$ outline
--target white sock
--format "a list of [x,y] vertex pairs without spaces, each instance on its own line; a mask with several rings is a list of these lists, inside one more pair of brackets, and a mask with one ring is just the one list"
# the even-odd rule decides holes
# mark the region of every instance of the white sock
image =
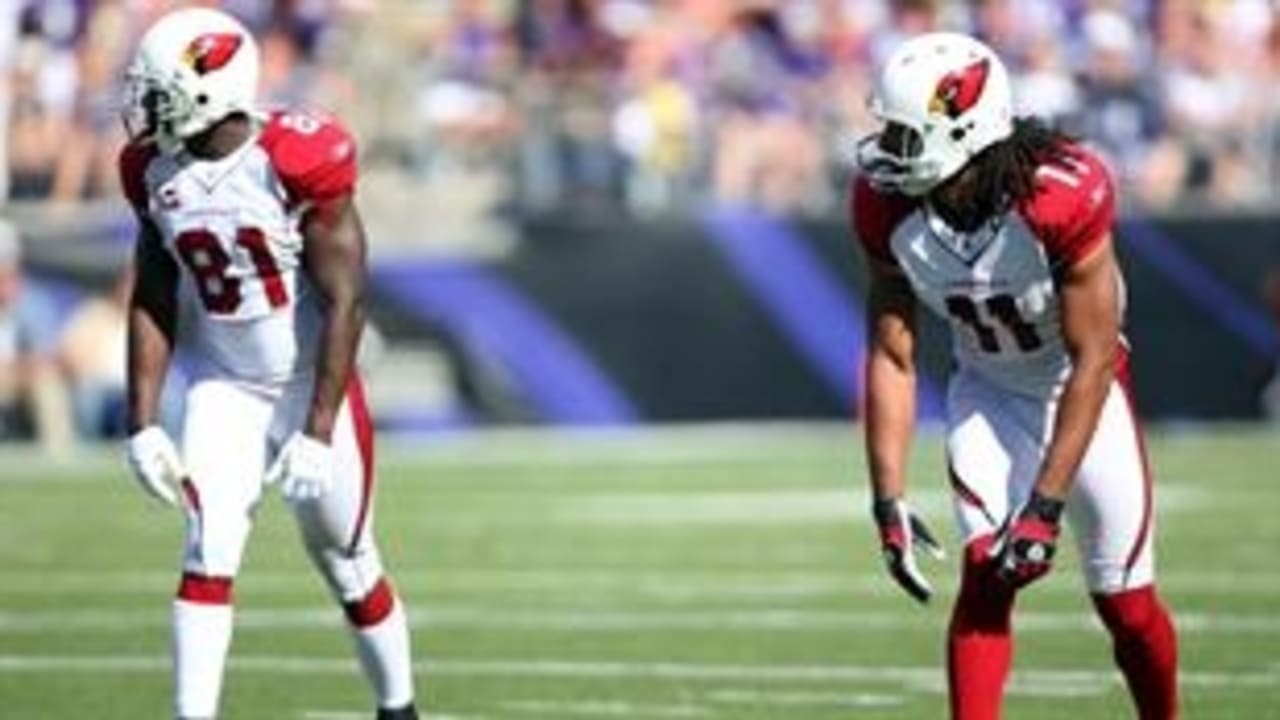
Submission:
[[395,596],[393,607],[388,615],[375,625],[364,627],[352,626],[352,633],[361,665],[377,697],[378,706],[384,708],[399,708],[412,703],[414,698],[410,644],[406,618],[399,598]]
[[231,605],[221,604],[193,603],[179,599],[173,603],[173,650],[175,689],[175,714],[180,719],[203,719],[216,717],[225,663],[232,634],[233,610]]

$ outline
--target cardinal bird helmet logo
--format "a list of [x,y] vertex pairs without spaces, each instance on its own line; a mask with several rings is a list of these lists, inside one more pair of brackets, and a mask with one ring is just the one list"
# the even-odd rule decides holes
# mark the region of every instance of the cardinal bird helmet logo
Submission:
[[244,38],[234,33],[208,33],[195,38],[186,48],[183,53],[183,62],[201,76],[227,65],[241,46]]
[[936,87],[928,106],[929,114],[942,114],[953,120],[966,112],[976,104],[981,96],[990,71],[990,59],[984,58],[959,70],[948,73],[941,78]]

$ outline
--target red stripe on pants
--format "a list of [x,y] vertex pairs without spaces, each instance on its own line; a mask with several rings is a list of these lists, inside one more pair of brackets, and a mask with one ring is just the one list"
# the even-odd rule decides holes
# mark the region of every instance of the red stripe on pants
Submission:
[[1128,408],[1137,446],[1141,459],[1143,470],[1143,499],[1142,518],[1137,536],[1126,559],[1126,584],[1128,579],[1128,573],[1136,563],[1148,539],[1152,517],[1152,476],[1147,452],[1137,413],[1133,390],[1129,352],[1122,347],[1117,359],[1115,377],[1124,393]]
[[351,415],[358,448],[363,466],[361,494],[359,507],[350,540],[347,547],[347,554],[354,554],[364,530],[372,501],[374,478],[374,430],[362,383],[358,375],[354,373],[348,385],[346,397]]

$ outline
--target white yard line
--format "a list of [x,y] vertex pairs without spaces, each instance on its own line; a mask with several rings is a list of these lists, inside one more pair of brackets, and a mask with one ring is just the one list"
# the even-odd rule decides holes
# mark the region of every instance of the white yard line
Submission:
[[[865,510],[869,503],[867,491],[850,488],[811,487],[784,487],[735,490],[693,490],[681,492],[634,490],[587,490],[569,491],[555,498],[535,521],[552,528],[558,525],[602,525],[618,528],[638,526],[739,525],[809,525],[816,522],[869,525],[871,520]],[[1162,489],[1158,496],[1159,511],[1163,513],[1202,512],[1206,504],[1213,502],[1209,492],[1200,488],[1176,486]],[[940,516],[949,511],[952,503],[951,492],[940,489],[923,489],[912,492],[912,504],[923,512]],[[955,539],[945,538],[954,545]]]
[[658,704],[636,703],[608,700],[558,700],[526,698],[499,701],[499,705],[504,711],[522,714],[551,715],[557,717],[575,716],[588,717],[695,718],[708,716],[711,711],[701,706],[686,704]]
[[[750,665],[719,663],[567,660],[555,659],[436,659],[415,662],[415,671],[430,677],[515,677],[629,680],[711,681],[767,683],[843,683],[890,684],[917,691],[938,692],[944,688],[944,673],[939,667],[874,665]],[[0,673],[152,673],[169,671],[169,658],[161,655],[36,655],[0,654]],[[1106,688],[1121,682],[1118,674],[1110,669],[1056,668],[1014,670],[1011,691],[1035,695],[1046,693],[1049,688]],[[232,670],[264,674],[321,676],[359,672],[353,659],[289,656],[233,655],[229,661]],[[1185,670],[1179,674],[1182,685],[1201,688],[1280,688],[1280,669],[1246,672]]]
[[[379,466],[384,469],[439,469],[477,467],[589,467],[604,464],[612,465],[657,466],[709,464],[837,466],[861,475],[863,464],[859,426],[844,421],[802,421],[752,422],[651,424],[615,429],[537,427],[481,430],[410,438],[379,436]],[[32,467],[39,472],[0,472],[0,484],[55,481],[81,483],[124,482],[125,473],[116,444],[83,447],[69,457],[53,463],[37,450],[21,446],[0,449],[0,464],[9,467]],[[1265,436],[1265,431],[1248,424],[1206,431],[1205,438],[1226,435]],[[937,425],[922,426],[922,443],[941,443]],[[1162,475],[1161,491],[1174,484]],[[1164,436],[1157,432],[1153,437],[1156,445]]]
[[898,695],[863,693],[848,693],[809,691],[767,691],[754,689],[733,689],[715,690],[706,694],[710,701],[725,704],[755,706],[766,704],[776,706],[850,708],[887,708],[902,705],[905,699]]
[[[837,573],[829,570],[731,571],[592,569],[456,569],[395,572],[396,586],[408,592],[424,593],[532,594],[649,598],[661,600],[827,598],[873,595],[893,597],[900,593],[887,577],[878,572]],[[178,575],[172,570],[88,569],[5,572],[0,597],[89,593],[119,596],[153,596],[174,591]],[[1175,572],[1160,573],[1159,586],[1165,591],[1230,596],[1280,595],[1280,572],[1254,572],[1246,576],[1220,572]],[[255,570],[246,573],[241,585],[250,588],[255,597],[279,597],[307,592],[316,586],[316,575],[304,568],[295,571]],[[1083,592],[1076,582],[1052,581],[1037,584],[1036,593],[1075,596]]]
[[[655,424],[618,428],[568,428],[546,427],[493,429],[408,438],[382,435],[378,439],[378,460],[380,468],[527,467],[533,463],[543,467],[573,467],[622,464],[648,466],[710,463],[791,465],[826,460],[846,460],[851,469],[861,461],[858,429],[842,422],[727,422],[723,423]],[[33,473],[0,472],[0,484],[53,481],[84,483],[125,477],[126,473],[117,445],[109,444],[83,446],[70,456],[54,462],[36,448],[19,445],[0,448],[0,463],[7,467],[26,467],[38,470]]]
[[[833,632],[937,632],[947,621],[943,615],[887,610],[725,609],[711,610],[610,610],[564,608],[544,610],[435,605],[409,613],[410,627],[425,630],[501,630],[531,632],[573,632],[622,633],[670,631]],[[164,628],[171,622],[167,614],[156,610],[92,610],[0,611],[0,636],[129,631]],[[343,625],[337,607],[317,606],[279,609],[238,609],[235,621],[239,631],[331,628]],[[1273,615],[1214,615],[1184,611],[1174,617],[1180,632],[1224,635],[1269,636],[1280,634],[1280,617]],[[1018,614],[1019,633],[1073,633],[1101,628],[1095,616],[1089,613],[1035,611]]]
[[[301,720],[369,720],[369,711],[365,710],[303,710],[299,716]],[[457,715],[419,710],[425,720],[481,720],[481,715]]]
[[[666,526],[745,524],[754,525],[794,525],[822,521],[833,523],[850,523],[860,512],[865,494],[849,490],[822,488],[797,488],[731,491],[647,492],[643,490],[569,494],[553,502],[539,522],[549,525],[600,525],[612,527],[625,527],[641,525]],[[943,499],[941,493],[927,493],[919,500],[924,509],[940,509]]]

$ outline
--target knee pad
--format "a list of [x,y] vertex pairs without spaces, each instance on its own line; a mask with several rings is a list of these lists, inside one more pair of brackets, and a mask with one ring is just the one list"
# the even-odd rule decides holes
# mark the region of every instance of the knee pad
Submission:
[[379,624],[390,615],[395,608],[396,597],[388,581],[381,577],[369,592],[358,600],[343,603],[343,609],[351,625],[356,628],[368,628]]
[[348,554],[343,548],[326,547],[321,548],[308,545],[307,550],[313,562],[325,579],[336,598],[344,604],[361,600],[370,594],[382,579],[384,571],[377,548],[371,545]]
[[1113,594],[1094,594],[1093,599],[1097,611],[1104,624],[1113,635],[1119,637],[1126,637],[1142,635],[1146,629],[1161,618],[1161,606],[1151,585],[1144,587]]
[[185,531],[185,543],[182,565],[184,572],[199,576],[222,577],[235,577],[243,557],[244,547],[250,531],[250,522],[248,517],[230,513],[203,513],[199,505],[188,503]]
[[952,630],[956,632],[970,631],[1007,632],[1010,625],[1015,592],[1011,589],[996,582],[992,576],[995,567],[987,556],[995,537],[984,535],[973,539],[965,548],[961,584],[955,603],[952,618]]

